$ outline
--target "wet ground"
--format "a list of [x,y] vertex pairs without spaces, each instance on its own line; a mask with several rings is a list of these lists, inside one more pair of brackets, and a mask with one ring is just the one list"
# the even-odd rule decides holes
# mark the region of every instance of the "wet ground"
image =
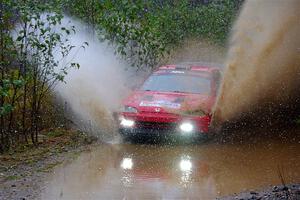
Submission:
[[253,142],[234,143],[230,144],[226,143],[221,144],[214,142],[210,142],[203,144],[168,145],[164,144],[114,144],[100,145],[90,152],[85,153],[72,163],[56,170],[50,179],[45,190],[42,195],[42,199],[168,199],[212,199],[244,191],[259,190],[274,185],[281,185],[280,173],[286,184],[293,183],[300,183],[300,141],[292,136],[300,134],[296,131],[288,137],[283,136],[279,138],[259,138]]

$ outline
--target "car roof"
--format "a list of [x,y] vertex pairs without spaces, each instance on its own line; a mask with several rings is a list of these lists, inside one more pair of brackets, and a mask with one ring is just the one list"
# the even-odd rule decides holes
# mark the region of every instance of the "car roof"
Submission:
[[164,71],[164,72],[176,70],[181,71],[187,71],[194,72],[192,71],[198,72],[202,72],[211,73],[215,71],[220,71],[220,69],[222,66],[221,64],[213,63],[195,62],[182,62],[184,63],[172,64],[168,65],[164,65],[160,67],[155,72]]

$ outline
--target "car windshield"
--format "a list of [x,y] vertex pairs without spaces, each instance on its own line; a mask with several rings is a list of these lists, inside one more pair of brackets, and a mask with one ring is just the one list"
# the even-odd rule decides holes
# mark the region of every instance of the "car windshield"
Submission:
[[198,94],[209,94],[210,92],[210,81],[208,78],[197,75],[185,74],[156,74],[151,76],[145,81],[145,82],[141,89],[147,91],[171,92],[197,93]]

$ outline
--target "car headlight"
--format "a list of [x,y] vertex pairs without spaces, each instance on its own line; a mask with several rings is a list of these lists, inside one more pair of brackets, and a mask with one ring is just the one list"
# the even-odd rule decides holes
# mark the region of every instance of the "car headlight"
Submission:
[[192,162],[188,159],[182,159],[180,162],[180,170],[184,172],[191,171],[192,167]]
[[120,125],[124,127],[133,127],[135,123],[133,120],[131,120],[123,118],[124,119],[121,119]]
[[185,122],[181,124],[179,128],[180,128],[181,131],[185,133],[189,133],[193,131],[194,127],[192,123],[189,122]]
[[133,113],[137,113],[138,112],[136,108],[129,106],[125,106],[124,108],[124,112]]
[[122,162],[121,163],[121,168],[128,170],[129,168],[129,170],[132,169],[133,165],[133,161],[132,158],[123,158]]

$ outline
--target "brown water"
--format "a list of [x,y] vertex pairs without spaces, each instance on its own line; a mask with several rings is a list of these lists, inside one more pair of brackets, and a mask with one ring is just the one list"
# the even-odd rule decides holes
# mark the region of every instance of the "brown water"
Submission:
[[286,183],[300,183],[300,140],[292,137],[300,131],[295,131],[287,138],[283,137],[279,139],[270,140],[258,139],[259,142],[239,144],[217,144],[213,143],[193,145],[176,145],[172,146],[166,145],[114,144],[100,145],[90,152],[82,154],[77,160],[55,171],[42,195],[42,199],[157,199],[210,199],[239,192],[244,190],[259,189],[280,183],[278,172],[278,167],[282,168]]
[[300,61],[300,0],[248,0],[244,5],[240,15],[233,29],[229,46],[228,54],[225,63],[226,69],[224,75],[224,79],[220,94],[215,108],[214,117],[215,123],[220,124],[225,121],[235,120],[247,115],[253,115],[255,120],[263,112],[269,117],[279,109],[284,110],[285,116],[291,114],[295,109],[295,105],[299,105]]

